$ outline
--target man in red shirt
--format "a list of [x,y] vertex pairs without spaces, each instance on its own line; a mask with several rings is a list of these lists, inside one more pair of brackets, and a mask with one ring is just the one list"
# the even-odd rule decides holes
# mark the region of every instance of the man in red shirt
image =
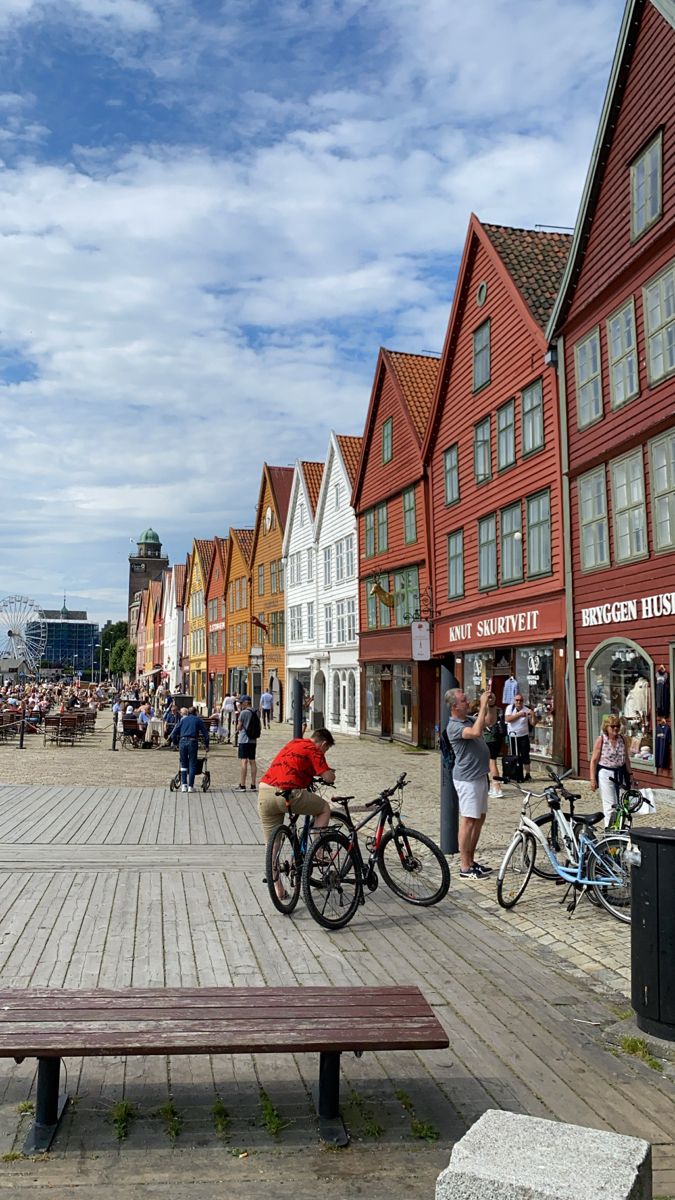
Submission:
[[313,732],[310,738],[294,738],[280,750],[261,779],[259,784],[258,805],[265,847],[271,833],[283,820],[286,810],[285,797],[279,792],[290,792],[290,805],[292,810],[303,815],[310,814],[314,816],[314,827],[319,830],[329,824],[330,804],[315,793],[306,790],[315,777],[319,777],[326,783],[334,783],[335,771],[326,763],[325,754],[334,744],[333,736],[328,729],[318,729]]

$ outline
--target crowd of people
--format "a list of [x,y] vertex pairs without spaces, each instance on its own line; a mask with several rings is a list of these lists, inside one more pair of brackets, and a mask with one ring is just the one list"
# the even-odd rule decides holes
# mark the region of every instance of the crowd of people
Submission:
[[107,685],[77,685],[60,681],[36,681],[24,683],[5,683],[0,688],[0,713],[15,713],[18,722],[24,716],[28,725],[35,726],[41,724],[45,716],[85,710],[96,712],[109,703],[110,690]]

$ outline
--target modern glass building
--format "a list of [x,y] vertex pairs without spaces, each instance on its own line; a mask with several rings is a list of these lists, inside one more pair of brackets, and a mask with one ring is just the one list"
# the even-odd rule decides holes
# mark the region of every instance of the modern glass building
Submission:
[[100,632],[98,624],[88,620],[86,611],[78,610],[69,611],[64,603],[62,610],[45,610],[45,618],[47,626],[47,641],[42,662],[49,669],[60,669],[64,674],[89,673],[96,675],[99,665]]

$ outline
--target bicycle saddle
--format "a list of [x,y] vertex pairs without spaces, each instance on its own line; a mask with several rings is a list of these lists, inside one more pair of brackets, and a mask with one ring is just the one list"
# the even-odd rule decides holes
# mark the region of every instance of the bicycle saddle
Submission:
[[594,826],[605,819],[603,811],[590,814],[581,814],[575,813],[573,818],[575,822],[579,822],[588,826]]

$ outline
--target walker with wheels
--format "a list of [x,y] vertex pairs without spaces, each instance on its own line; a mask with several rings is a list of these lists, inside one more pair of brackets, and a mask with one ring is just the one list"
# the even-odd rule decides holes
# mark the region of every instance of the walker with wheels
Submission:
[[[201,789],[204,793],[210,790],[211,782],[211,776],[208,767],[208,759],[206,755],[202,758],[198,758],[195,773],[195,780],[201,775]],[[180,789],[181,785],[180,769],[172,778],[169,785],[172,792]]]

